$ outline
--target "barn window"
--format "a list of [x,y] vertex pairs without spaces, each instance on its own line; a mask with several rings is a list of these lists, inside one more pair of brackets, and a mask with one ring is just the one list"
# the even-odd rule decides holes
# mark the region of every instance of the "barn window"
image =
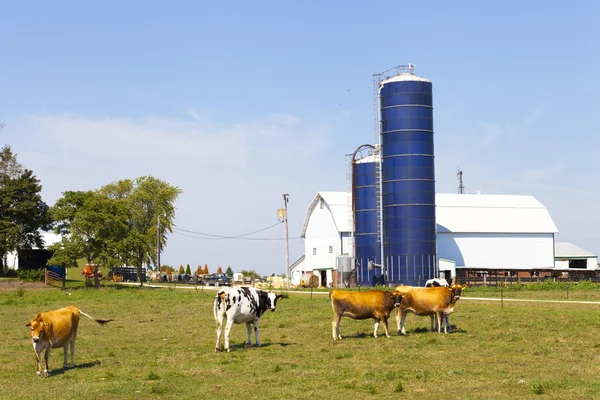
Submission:
[[329,253],[333,253],[333,246],[329,246]]
[[313,248],[313,255],[316,255],[317,253],[317,252],[316,248]]
[[573,259],[569,260],[569,268],[579,268],[583,269],[587,268],[587,260],[585,259]]

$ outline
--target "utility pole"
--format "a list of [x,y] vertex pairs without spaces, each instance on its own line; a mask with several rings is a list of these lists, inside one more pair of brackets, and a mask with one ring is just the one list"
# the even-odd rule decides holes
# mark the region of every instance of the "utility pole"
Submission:
[[287,204],[289,201],[289,194],[283,194],[284,206],[283,210],[285,215],[283,215],[285,226],[285,257],[286,261],[285,262],[286,270],[287,290],[290,291],[290,286],[289,255],[289,249],[288,226],[288,219]]
[[159,279],[160,277],[160,263],[161,245],[161,241],[160,239],[161,235],[160,218],[160,214],[158,215],[157,230],[157,273],[156,278]]

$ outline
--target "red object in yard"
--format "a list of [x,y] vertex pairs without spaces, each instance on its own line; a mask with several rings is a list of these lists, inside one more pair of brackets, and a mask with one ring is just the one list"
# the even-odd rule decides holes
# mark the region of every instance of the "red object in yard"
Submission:
[[[86,277],[93,277],[94,271],[97,267],[96,265],[92,264],[91,266],[88,264],[86,264],[85,268],[82,269],[82,275],[86,275]],[[99,270],[98,272],[98,277],[101,278],[102,278],[102,274]]]

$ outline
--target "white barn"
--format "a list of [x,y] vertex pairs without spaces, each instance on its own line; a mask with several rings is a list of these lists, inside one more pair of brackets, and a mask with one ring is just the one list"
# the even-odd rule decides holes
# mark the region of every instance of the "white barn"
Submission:
[[292,283],[298,284],[302,275],[306,272],[312,272],[319,275],[320,286],[326,286],[334,281],[335,276],[333,272],[336,268],[337,256],[352,254],[351,221],[349,212],[351,205],[351,195],[346,192],[318,192],[308,208],[303,225],[301,235],[304,241],[305,252],[303,260],[299,260],[292,265]]
[[532,196],[509,195],[457,194],[436,194],[437,249],[438,257],[456,262],[456,268],[491,270],[521,270],[550,269],[554,267],[554,236],[558,231],[547,209]]

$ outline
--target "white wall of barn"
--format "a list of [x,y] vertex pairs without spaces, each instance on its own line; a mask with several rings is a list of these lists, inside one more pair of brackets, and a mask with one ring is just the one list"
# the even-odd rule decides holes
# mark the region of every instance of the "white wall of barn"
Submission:
[[[342,253],[342,241],[331,212],[326,204],[320,203],[315,206],[311,211],[307,227],[304,242],[305,246],[305,258],[304,267],[308,272],[316,269],[335,268],[336,264],[336,257]],[[332,272],[328,271],[329,279]],[[350,239],[346,237],[346,242]]]
[[555,263],[554,256],[554,235],[550,233],[541,234],[531,233],[464,233],[438,232],[438,257],[456,261],[456,267],[483,268],[492,268],[501,269],[505,268],[518,269],[545,268],[553,268]]

